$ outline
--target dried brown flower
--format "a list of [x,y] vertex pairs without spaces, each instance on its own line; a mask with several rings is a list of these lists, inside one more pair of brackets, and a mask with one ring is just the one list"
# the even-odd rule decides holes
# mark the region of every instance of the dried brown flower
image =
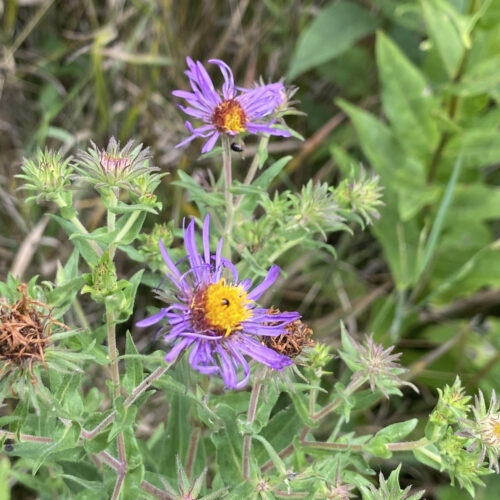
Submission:
[[[49,306],[27,296],[27,287],[24,283],[17,287],[23,296],[12,305],[0,300],[0,362],[4,362],[0,370],[1,377],[7,369],[13,365],[23,369],[28,368],[32,383],[37,383],[32,371],[32,362],[41,361],[45,365],[44,351],[50,340],[50,330],[53,323],[64,326],[52,318]],[[47,314],[43,313],[40,309],[48,310]]]
[[[310,347],[314,346],[314,341],[310,338],[314,332],[299,319],[297,319],[283,328],[289,333],[276,336],[268,336],[262,337],[264,345],[273,350],[290,358],[293,358],[301,354],[304,347]],[[266,312],[270,315],[279,314],[280,310],[272,307]]]

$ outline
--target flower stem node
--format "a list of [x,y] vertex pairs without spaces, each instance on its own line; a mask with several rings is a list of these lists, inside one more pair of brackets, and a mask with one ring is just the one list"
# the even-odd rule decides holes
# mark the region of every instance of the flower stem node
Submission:
[[126,287],[127,283],[125,280],[117,281],[116,268],[108,252],[104,252],[98,264],[92,269],[92,273],[85,274],[84,277],[86,280],[87,284],[83,286],[82,293],[90,293],[92,300],[102,303],[106,298],[115,294]]

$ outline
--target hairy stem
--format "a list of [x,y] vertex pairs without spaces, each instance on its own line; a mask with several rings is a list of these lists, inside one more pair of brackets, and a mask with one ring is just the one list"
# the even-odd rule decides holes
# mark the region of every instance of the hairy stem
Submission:
[[224,181],[224,191],[226,203],[226,220],[224,230],[224,238],[223,255],[226,259],[231,260],[231,251],[230,238],[232,230],[234,214],[233,197],[230,191],[232,183],[232,168],[231,157],[230,140],[227,135],[222,135],[223,151],[223,159]]
[[345,398],[351,395],[357,390],[366,382],[366,378],[359,378],[355,380],[350,379],[351,381],[346,388],[342,396],[337,397],[330,403],[314,414],[310,415],[312,419],[316,421],[319,420],[336,409],[344,402]]
[[[248,424],[251,425],[254,421],[263,379],[263,375],[265,372],[264,368],[256,377],[252,388],[250,400],[247,417]],[[252,438],[249,434],[244,437],[243,450],[243,479],[249,479],[249,467],[251,446]]]
[[[115,312],[107,305],[106,311],[107,337],[112,381],[113,385],[113,396],[115,400],[120,396],[120,380],[118,360],[118,352],[116,344],[116,319]],[[117,440],[118,452],[120,463],[120,468],[117,472],[117,478],[112,496],[112,500],[118,500],[122,486],[126,475],[127,467],[127,459],[123,433],[118,433]],[[110,233],[115,230],[116,220],[116,215],[108,208],[107,217],[107,228]],[[118,197],[118,192],[114,190],[109,202],[111,208],[117,205]],[[111,243],[108,248],[110,261],[113,261],[117,244]]]
[[[452,135],[445,130],[441,135],[440,139],[431,159],[427,177],[427,184],[432,183],[437,173],[442,154],[451,136]],[[470,47],[464,47],[464,51],[457,71],[452,81],[455,84],[460,82],[465,72],[470,51]],[[450,99],[447,112],[448,117],[451,121],[455,118],[459,102],[459,95],[453,94]],[[478,0],[473,0],[470,10],[470,14],[473,15],[478,8]]]
[[[127,408],[131,406],[145,390],[149,388],[153,382],[159,378],[169,369],[170,365],[159,367],[147,377],[133,390],[131,395],[124,401],[124,407]],[[113,411],[95,427],[90,431],[82,430],[82,436],[86,439],[93,439],[98,434],[114,420],[116,415],[116,411]]]
[[[251,164],[246,176],[244,180],[244,185],[250,185],[254,178],[260,165],[259,162],[259,152],[263,149],[267,149],[268,144],[270,136],[266,134],[261,137],[261,138],[254,157]],[[237,198],[235,204],[235,212],[240,204],[243,198],[243,194],[240,194]]]
[[189,479],[192,475],[195,460],[199,441],[201,434],[201,427],[197,426],[193,428],[193,429],[191,434],[185,470],[187,476]]

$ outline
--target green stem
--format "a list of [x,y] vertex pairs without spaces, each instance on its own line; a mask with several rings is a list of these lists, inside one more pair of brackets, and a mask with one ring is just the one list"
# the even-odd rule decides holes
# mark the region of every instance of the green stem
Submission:
[[[452,135],[445,130],[441,135],[440,139],[431,159],[426,182],[428,184],[432,183],[436,175],[442,154],[451,136]],[[453,79],[454,84],[459,83],[463,76],[466,68],[468,59],[470,52],[470,48],[464,47],[464,51],[457,71]],[[459,96],[455,94],[451,96],[448,107],[448,118],[453,121],[457,112],[459,101]],[[470,15],[472,16],[478,8],[479,4],[478,0],[473,0],[470,10]]]
[[[114,232],[116,225],[116,214],[109,209],[107,212],[107,224],[108,232]],[[118,194],[114,189],[110,198],[109,204],[110,208],[116,207],[118,199]],[[114,258],[116,247],[116,243],[114,242],[109,245],[108,250],[111,262]],[[119,241],[116,238],[115,241]]]
[[[246,176],[244,181],[244,185],[250,185],[254,178],[260,165],[259,160],[259,152],[267,148],[270,136],[266,134],[261,137],[261,138],[256,152]],[[244,194],[240,194],[236,200],[235,206],[235,210],[237,209],[241,202]]]
[[[252,388],[250,400],[247,417],[248,424],[251,425],[254,421],[263,380],[265,374],[266,368],[263,368],[256,376]],[[244,437],[243,450],[243,479],[249,479],[249,468],[251,445],[252,439],[251,435],[247,435]]]
[[[71,216],[68,220],[72,223],[82,235],[89,235],[88,231],[76,215]],[[103,254],[102,250],[96,242],[92,240],[89,240],[89,243],[99,257]],[[55,201],[59,207],[61,209],[67,206],[66,202],[59,196]]]
[[139,216],[141,212],[138,210],[132,213],[132,214],[122,228],[115,238],[113,244],[115,248],[119,244],[121,240],[127,233],[133,225]]
[[[116,344],[116,319],[114,311],[108,306],[106,306],[106,313],[107,335],[111,372],[111,376],[113,385],[113,394],[115,401],[120,395],[120,381],[118,359],[118,352]],[[127,470],[127,460],[123,433],[119,433],[117,437],[118,452],[120,464],[120,468],[117,471],[117,478],[112,496],[112,500],[118,500]],[[112,211],[108,209],[107,216],[107,228],[110,233],[115,230],[116,222],[116,215]],[[118,198],[118,191],[113,191],[109,201],[110,209],[117,205]],[[110,260],[113,262],[116,248],[116,243],[111,243],[108,248]]]
[[232,170],[231,157],[230,140],[227,135],[222,135],[223,151],[223,159],[224,181],[224,191],[226,203],[226,220],[224,230],[224,238],[223,255],[226,259],[231,260],[231,250],[230,239],[232,231],[234,214],[233,196],[230,192],[230,188],[232,184]]
[[330,403],[318,412],[309,416],[315,421],[319,420],[336,409],[344,402],[345,398],[351,395],[358,389],[366,382],[366,378],[360,378],[350,382],[342,395],[336,398]]

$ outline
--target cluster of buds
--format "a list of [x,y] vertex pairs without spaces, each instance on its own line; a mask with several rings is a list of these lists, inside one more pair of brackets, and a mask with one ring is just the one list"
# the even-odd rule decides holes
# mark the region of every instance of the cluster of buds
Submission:
[[71,195],[69,190],[71,183],[70,178],[73,168],[71,164],[71,157],[63,158],[61,152],[49,150],[39,150],[37,156],[36,160],[24,159],[22,167],[23,174],[16,175],[17,177],[26,181],[23,188],[35,194],[27,198],[27,202],[34,200],[38,202],[45,200],[48,201],[55,201],[64,206],[71,206]]
[[291,204],[289,211],[293,216],[293,223],[309,231],[319,232],[326,240],[326,231],[338,230],[345,227],[343,216],[340,213],[340,207],[329,187],[328,184],[314,183],[311,179],[302,189],[298,195],[290,193],[289,197]]
[[466,395],[465,391],[458,376],[451,387],[446,385],[444,390],[438,389],[439,399],[437,404],[429,418],[429,423],[426,430],[426,434],[429,440],[434,440],[439,429],[445,426],[454,424],[459,421],[465,419],[469,411],[470,407],[469,402],[470,396]]
[[142,259],[144,259],[152,270],[164,269],[165,264],[161,255],[158,251],[158,242],[161,240],[165,248],[169,248],[172,243],[174,238],[173,229],[173,220],[167,224],[162,223],[162,224],[155,223],[155,224],[151,232],[147,233],[143,233],[138,236],[139,243],[138,250]]
[[381,199],[382,193],[382,188],[379,184],[379,176],[367,177],[365,172],[362,168],[358,179],[347,179],[340,183],[335,190],[335,198],[340,207],[360,216],[366,225],[371,224],[373,218],[378,219],[380,216],[377,208],[384,205]]

